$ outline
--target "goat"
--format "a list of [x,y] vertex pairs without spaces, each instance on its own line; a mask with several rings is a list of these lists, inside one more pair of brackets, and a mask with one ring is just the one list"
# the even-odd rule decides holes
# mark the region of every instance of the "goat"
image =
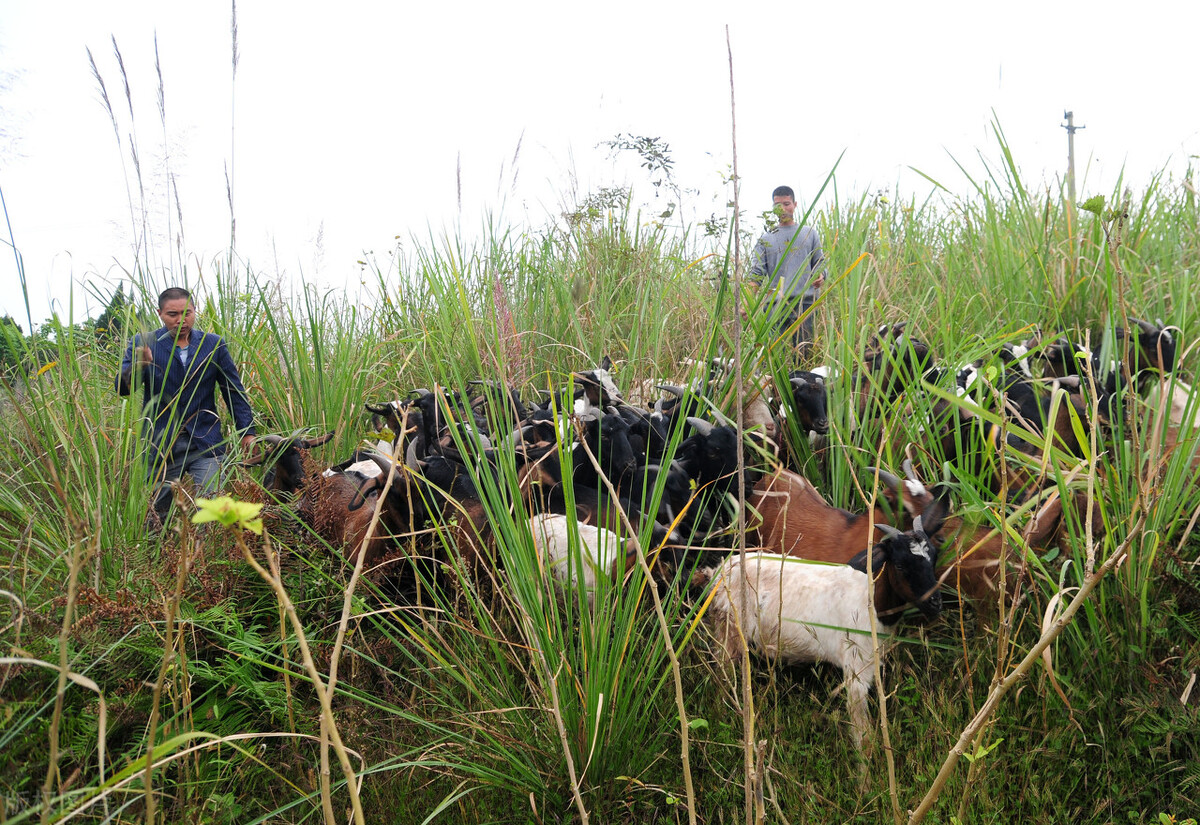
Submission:
[[[737,486],[738,453],[740,445],[736,427],[727,424],[718,426],[697,417],[689,417],[687,421],[695,432],[681,443],[675,458],[699,487],[711,486],[714,493],[721,499],[726,493],[736,492]],[[746,466],[746,486],[752,486],[754,478],[753,468]]]
[[[738,457],[741,444],[736,427],[729,425],[719,425],[694,417],[688,417],[687,422],[695,432],[682,441],[676,453],[674,463],[695,485],[695,495],[691,506],[689,522],[695,529],[684,531],[686,535],[697,533],[702,544],[712,542],[733,520],[734,513],[728,503],[731,496],[736,497],[738,489]],[[744,487],[751,490],[758,472],[747,463],[744,467]]]
[[[1074,423],[1076,419],[1086,426],[1090,419],[1082,396],[1071,392],[1082,388],[1078,378],[1068,377],[1055,379],[1049,396],[1042,393],[1033,382],[1016,375],[1008,374],[1005,380],[1004,389],[1005,409],[1014,421],[1026,430],[1049,439],[1055,445],[1073,455],[1082,456],[1082,446]],[[1038,454],[1041,450],[1017,432],[1009,432],[1007,442],[1025,453]],[[1109,408],[1112,396],[1101,395],[1101,410]],[[1056,408],[1053,397],[1061,391],[1062,396]]]
[[1141,391],[1148,390],[1155,373],[1164,375],[1173,371],[1176,358],[1176,341],[1170,330],[1163,327],[1161,320],[1153,323],[1130,317],[1130,320],[1137,325],[1139,331],[1135,338],[1124,328],[1118,327],[1114,330],[1117,341],[1128,341],[1125,363],[1130,371],[1129,379]]
[[1150,387],[1141,403],[1145,404],[1152,418],[1156,436],[1160,431],[1165,454],[1177,450],[1181,440],[1193,439],[1191,464],[1193,471],[1200,469],[1200,449],[1196,448],[1194,435],[1200,428],[1200,394],[1190,385],[1172,376],[1164,377]]
[[582,449],[572,449],[572,473],[576,483],[599,487],[599,473],[603,473],[616,485],[630,477],[638,465],[638,457],[631,442],[631,427],[619,414],[611,413],[600,414],[598,409],[592,408],[588,414],[579,417],[584,426],[583,441],[599,463],[599,471]]
[[649,548],[659,548],[668,542],[679,544],[683,542],[682,536],[670,527],[674,522],[673,511],[665,493],[657,511],[649,513],[648,508],[656,479],[645,472],[649,468],[639,468],[638,476],[646,486],[630,489],[635,497],[619,492],[618,499],[614,501],[607,491],[578,484],[571,485],[570,498],[565,484],[548,484],[541,478],[527,485],[524,497],[531,512],[561,515],[575,520],[582,524],[606,529],[620,536],[627,534],[626,521],[636,534],[640,535],[649,521]]
[[880,470],[880,477],[891,491],[884,494],[893,507],[890,514],[877,504],[872,514],[857,514],[829,505],[806,479],[791,471],[781,469],[757,482],[747,502],[760,516],[761,522],[748,531],[747,543],[777,553],[826,562],[845,563],[880,539],[899,516],[910,520],[926,512],[936,500],[942,499],[944,508],[945,489],[935,497],[911,472],[911,464],[906,461],[905,468],[910,478],[903,482],[890,473]]
[[[979,605],[994,601],[999,591],[1005,547],[1009,547],[1008,557],[1019,557],[1021,544],[1036,552],[1042,552],[1063,535],[1063,505],[1057,493],[1052,493],[1020,530],[1021,542],[1016,546],[997,529],[991,529],[987,526],[968,527],[960,517],[946,520],[939,538],[944,548],[953,548],[953,553],[945,553],[936,571],[940,581],[946,582],[962,596]],[[1006,577],[1005,597],[1010,599],[1015,595],[1019,577],[1014,573]],[[1104,525],[1100,522],[1101,533]]]
[[829,432],[828,407],[828,390],[825,378],[817,372],[802,371],[796,370],[789,375],[793,405],[800,427],[803,432],[822,436]]
[[[593,406],[584,415],[561,419],[557,422],[544,421],[524,424],[513,438],[519,465],[530,468],[521,475],[551,486],[564,482],[564,469],[560,461],[560,440],[562,444],[561,452],[569,459],[570,475],[575,485],[599,488],[601,474],[618,486],[631,477],[640,463],[641,451],[635,448],[630,425],[620,414],[603,413]],[[596,459],[599,470],[587,454],[589,450]]]
[[604,409],[611,405],[622,403],[622,397],[611,376],[612,361],[606,354],[601,361],[600,365],[590,371],[571,373],[577,397],[574,403],[574,412],[578,415],[582,415],[594,408]]
[[530,516],[529,525],[539,563],[557,580],[574,588],[582,587],[587,597],[589,605],[593,604],[595,592],[601,580],[614,581],[619,580],[637,557],[616,534],[604,528],[581,523],[566,515],[543,513]]
[[494,433],[508,432],[526,418],[530,412],[521,399],[518,391],[512,387],[505,386],[497,382],[479,379],[468,382],[468,386],[478,386],[481,392],[470,400],[470,406],[474,414],[488,422],[488,431]]
[[853,565],[828,565],[805,562],[791,556],[759,552],[731,556],[718,568],[701,571],[692,582],[699,585],[714,580],[706,619],[714,629],[720,657],[727,662],[741,656],[744,641],[765,657],[787,663],[826,662],[841,666],[846,683],[854,746],[860,751],[869,726],[867,698],[873,679],[873,656],[869,602],[873,602],[880,623],[891,627],[899,618],[897,604],[914,602],[925,616],[934,617],[940,612],[941,604],[933,572],[938,547],[928,535],[940,529],[940,517],[935,513],[926,530],[919,516],[909,534],[886,528],[887,537],[870,549],[877,584],[873,588],[866,572],[867,550],[859,554]]
[[277,496],[289,496],[301,489],[306,482],[302,458],[307,451],[326,443],[334,437],[336,431],[330,431],[324,435],[312,439],[302,438],[297,434],[287,437],[271,434],[262,436],[257,440],[256,445],[264,445],[257,455],[244,462],[243,466],[266,465],[268,469],[264,473],[262,485],[269,491]]
[[[864,355],[867,372],[855,374],[853,383],[859,395],[859,406],[861,411],[866,412],[868,399],[872,394],[879,400],[891,402],[895,400],[909,387],[917,384],[932,367],[933,355],[929,347],[922,341],[906,333],[907,322],[900,322],[889,327],[883,324],[869,342]],[[867,381],[876,388],[875,394],[865,391],[862,385]],[[890,346],[884,346],[890,339]]]
[[1091,358],[1091,352],[1081,344],[1069,340],[1061,336],[1040,352],[1040,356],[1043,362],[1042,376],[1058,378],[1080,374],[1080,362]]
[[406,484],[394,482],[389,497],[380,507],[380,521],[369,542],[364,543],[383,484],[378,476],[364,477],[357,473],[334,471],[315,477],[306,488],[297,507],[299,513],[330,546],[344,548],[347,560],[354,564],[361,550],[365,570],[373,570],[390,548],[394,536],[410,533],[415,522],[423,521],[424,513],[410,513]]
[[[755,371],[748,371],[743,374],[741,385],[743,427],[745,432],[754,436],[766,450],[777,453],[780,445],[779,426],[775,411],[778,406],[774,382],[770,376],[765,376]],[[737,405],[738,387],[736,380],[736,364],[733,359],[715,357],[710,361],[708,372],[703,381],[716,400],[716,404],[708,403],[715,409],[729,409]],[[698,362],[685,358],[684,363],[694,367]]]
[[[380,472],[370,477],[354,472],[334,472],[317,477],[306,490],[299,509],[319,534],[333,545],[345,548],[347,561],[355,564],[360,549],[364,554],[364,569],[373,570],[386,560],[400,538],[416,535],[430,525],[448,529],[449,544],[470,569],[484,556],[490,531],[486,513],[465,468],[443,455],[417,461],[417,468],[395,467],[388,457],[379,452],[369,451],[365,454]],[[379,523],[369,542],[363,543],[376,508],[379,512]],[[427,562],[440,556],[436,547],[419,557]],[[386,499],[379,500],[390,477],[391,484]]]

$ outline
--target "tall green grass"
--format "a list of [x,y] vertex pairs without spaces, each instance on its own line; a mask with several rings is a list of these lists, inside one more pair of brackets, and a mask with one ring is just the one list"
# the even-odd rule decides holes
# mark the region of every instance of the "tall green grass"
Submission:
[[[1107,533],[1090,545],[1085,521],[1071,517],[1068,542],[1042,557],[1028,556],[1017,535],[1028,510],[986,491],[988,480],[948,467],[927,436],[937,390],[913,391],[865,419],[853,413],[851,377],[876,326],[904,320],[947,367],[992,356],[1000,343],[1063,331],[1103,338],[1130,316],[1167,319],[1194,340],[1200,217],[1191,188],[1160,175],[1130,199],[1123,223],[1068,207],[1058,192],[1028,187],[999,132],[1000,161],[970,174],[975,194],[955,199],[936,181],[930,198],[863,196],[811,214],[831,258],[830,287],[817,311],[819,346],[809,361],[836,364],[829,449],[817,454],[797,427],[785,428],[786,452],[833,504],[862,511],[872,494],[866,465],[893,468],[910,455],[926,480],[948,482],[963,520],[1009,530],[1013,558],[1026,558],[1033,582],[1002,623],[988,623],[987,610],[958,605],[893,652],[885,675],[898,797],[912,809],[989,690],[1032,647],[1055,596],[1125,545],[1130,553],[1051,648],[1055,688],[1046,669],[1031,676],[978,737],[969,767],[953,773],[933,811],[946,821],[1154,820],[1159,812],[1185,814],[1200,802],[1198,695],[1179,701],[1200,663],[1197,586],[1195,434],[1165,453],[1145,413],[1117,421],[1085,465],[1042,442],[1044,475],[1063,498],[1088,488]],[[53,365],[31,349],[27,374],[5,381],[0,449],[0,535],[5,655],[51,663],[51,668],[0,662],[0,793],[7,818],[57,821],[81,805],[79,820],[143,821],[148,726],[155,717],[153,784],[162,821],[321,821],[320,710],[295,632],[271,588],[247,566],[233,537],[217,530],[145,533],[148,494],[138,434],[139,399],[120,400],[111,389],[121,352],[80,334],[70,317],[53,329]],[[495,542],[484,573],[461,566],[447,532],[432,546],[441,562],[413,605],[367,576],[353,594],[332,706],[335,727],[360,764],[363,806],[397,821],[568,821],[683,821],[689,796],[683,765],[685,731],[696,812],[703,822],[744,817],[741,698],[712,668],[697,608],[674,588],[657,603],[641,568],[589,599],[557,581],[536,554],[514,466],[503,460],[495,474],[473,467]],[[314,452],[315,464],[341,459],[372,429],[362,406],[437,385],[465,392],[474,378],[504,380],[531,396],[612,355],[617,382],[630,394],[645,381],[700,379],[709,357],[733,355],[737,307],[747,306],[742,370],[784,381],[797,356],[737,286],[729,243],[657,225],[627,207],[522,234],[491,224],[477,241],[414,238],[371,275],[377,291],[369,306],[303,284],[287,295],[268,276],[218,260],[201,273],[148,269],[162,260],[138,252],[129,267],[141,308],[125,328],[146,324],[155,294],[175,280],[196,289],[201,326],[227,337],[263,431],[337,430],[338,438]],[[762,805],[777,821],[879,821],[889,802],[881,755],[860,773],[848,746],[842,696],[829,696],[837,677],[819,668],[771,669],[757,663],[752,685],[762,738]],[[246,537],[261,560],[272,550],[319,672],[329,672],[351,565],[282,509],[270,510],[265,540]],[[227,488],[240,498],[265,502],[254,468],[233,467]],[[736,413],[737,391],[727,380],[709,387],[726,416]],[[340,812],[351,799],[334,763],[328,797]],[[107,706],[102,730],[97,694],[67,680],[67,672],[93,679]],[[1178,380],[1194,380],[1194,353],[1183,348]],[[996,467],[1029,465],[1025,455],[1005,450]]]

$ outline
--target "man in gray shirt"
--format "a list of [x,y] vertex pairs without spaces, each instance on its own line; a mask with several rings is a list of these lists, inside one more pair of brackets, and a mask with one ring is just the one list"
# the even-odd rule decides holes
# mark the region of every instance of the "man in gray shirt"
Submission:
[[[791,187],[781,186],[773,191],[774,210],[779,217],[778,226],[762,235],[755,248],[749,276],[770,290],[771,295],[763,304],[764,311],[781,331],[792,327],[798,317],[808,311],[814,302],[825,279],[827,263],[822,251],[818,234],[812,227],[797,225],[794,214],[796,207],[795,195]],[[804,355],[814,339],[813,316],[809,314],[795,330],[793,338]]]

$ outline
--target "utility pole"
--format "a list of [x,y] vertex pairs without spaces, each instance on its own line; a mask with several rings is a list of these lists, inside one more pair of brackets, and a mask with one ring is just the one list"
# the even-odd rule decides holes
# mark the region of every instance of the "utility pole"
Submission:
[[1076,199],[1074,149],[1074,136],[1076,131],[1087,127],[1074,125],[1073,111],[1064,111],[1064,117],[1067,122],[1063,126],[1068,132],[1068,163],[1067,184],[1068,190],[1067,209],[1068,233],[1071,238],[1072,254],[1072,273],[1076,272],[1079,256],[1079,236],[1076,226]]
[[1067,179],[1069,203],[1074,206],[1076,197],[1075,184],[1074,141],[1075,131],[1087,128],[1083,126],[1074,126],[1073,111],[1064,111],[1064,117],[1067,123],[1061,127],[1066,129],[1068,134],[1068,172]]

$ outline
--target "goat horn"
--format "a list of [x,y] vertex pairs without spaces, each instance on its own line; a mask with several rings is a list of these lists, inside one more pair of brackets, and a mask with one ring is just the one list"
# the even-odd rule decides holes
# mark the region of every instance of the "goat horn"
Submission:
[[914,520],[913,525],[913,532],[919,539],[932,549],[935,549],[932,540],[924,528],[922,516],[918,515]]
[[873,466],[869,466],[865,469],[872,474],[877,473],[881,481],[882,481],[892,488],[898,490],[901,485],[901,480],[893,474],[885,470]]
[[880,522],[876,522],[875,527],[885,533],[886,536],[893,537],[903,535],[901,531],[898,530],[890,525]]
[[799,388],[803,388],[809,385],[807,381],[803,376],[799,376],[790,378],[789,381],[794,387]]
[[696,417],[688,416],[686,421],[702,435],[707,436],[711,434],[714,427],[712,423]]
[[920,480],[915,473],[912,460],[906,457],[902,463],[902,469],[906,477],[909,481],[920,482]]
[[526,437],[534,432],[533,426],[524,426],[513,430],[508,435],[507,440],[512,446],[516,446],[524,441]]
[[336,435],[336,430],[327,433],[322,436],[312,439],[303,440],[298,444],[305,449],[310,449],[313,447],[323,445],[332,439]]
[[1137,324],[1144,334],[1149,335],[1154,335],[1161,332],[1161,328],[1149,322],[1140,319],[1130,318],[1130,320]]
[[686,394],[686,388],[672,384],[657,384],[656,388],[670,393],[681,399]]
[[[264,442],[269,445],[270,449],[258,452],[252,451],[250,457],[241,462],[241,466],[247,467],[254,466],[260,466],[266,461],[268,454],[277,452],[276,451],[287,442],[284,438],[278,435],[271,434],[261,436],[256,439],[256,442]],[[273,458],[279,459],[277,455]]]
[[722,426],[735,426],[735,423],[714,406],[711,409],[713,416],[719,421]]
[[392,409],[390,404],[373,404],[369,402],[364,402],[364,409],[377,415],[387,415]]
[[367,450],[362,454],[368,459],[374,462],[380,469],[383,474],[390,475],[393,471],[393,465],[390,458],[375,450]]

